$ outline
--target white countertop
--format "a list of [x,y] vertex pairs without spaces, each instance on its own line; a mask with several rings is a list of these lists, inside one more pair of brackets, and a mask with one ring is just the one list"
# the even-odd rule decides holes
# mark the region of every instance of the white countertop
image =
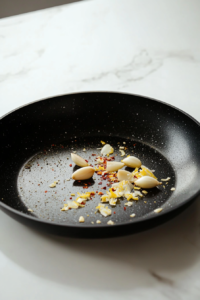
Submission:
[[[28,102],[59,94],[81,91],[99,90],[122,91],[146,95],[172,104],[184,110],[200,121],[200,20],[199,16],[200,2],[193,0],[164,0],[160,1],[152,0],[95,0],[71,4],[0,20],[0,115]],[[106,240],[81,240],[48,236],[29,229],[0,212],[0,300],[14,300],[97,299],[122,299],[141,300],[145,299],[162,300],[195,300],[200,299],[200,205],[198,200],[179,216],[165,224],[149,231],[131,236]]]

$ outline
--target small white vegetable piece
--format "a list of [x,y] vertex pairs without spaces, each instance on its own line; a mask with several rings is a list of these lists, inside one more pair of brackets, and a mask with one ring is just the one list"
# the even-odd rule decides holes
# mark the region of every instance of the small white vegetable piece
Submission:
[[102,222],[99,220],[97,220],[96,223],[99,224]]
[[94,168],[87,166],[89,167],[84,167],[80,169],[79,169],[72,174],[72,179],[77,180],[86,180],[92,177],[95,171]]
[[76,154],[72,153],[71,154],[71,158],[72,160],[77,166],[84,167],[88,166],[88,164],[83,158]]
[[132,216],[132,218],[136,216],[137,215],[133,213],[133,214],[130,215],[131,218]]
[[104,155],[112,154],[114,151],[114,149],[108,144],[106,144],[101,150],[101,154]]
[[108,160],[107,165],[106,171],[108,172],[112,172],[117,171],[123,167],[124,165],[124,163],[120,162],[109,162]]
[[80,216],[79,218],[79,222],[82,223],[84,223],[85,220],[83,216]]
[[52,188],[56,187],[56,183],[54,182],[55,183],[52,183],[48,186]]
[[121,154],[121,156],[125,156],[126,155],[124,150],[119,150]]
[[136,177],[135,179],[131,172],[129,172],[125,170],[119,170],[117,174],[117,177],[119,181],[127,180],[131,182],[132,182],[136,181]]
[[112,206],[116,206],[117,198],[116,199],[112,198],[110,199],[109,200],[109,204]]
[[172,189],[171,187],[171,191],[175,191],[175,190],[174,186]]
[[143,177],[142,177],[135,181],[135,183],[136,185],[146,189],[153,188],[163,183],[157,181],[155,178],[149,176],[145,176]]
[[109,225],[114,225],[114,222],[111,220],[110,220],[106,223]]
[[141,167],[141,161],[137,158],[134,156],[130,156],[126,158],[121,161],[127,166],[133,168],[137,168]]
[[153,211],[156,213],[160,213],[163,209],[162,208],[158,208]]
[[106,217],[110,215],[111,215],[112,212],[111,209],[110,209],[103,204],[99,203],[97,207],[95,208],[98,209],[101,214],[105,217]]
[[132,206],[133,204],[133,202],[127,202],[123,205],[128,206]]
[[172,178],[169,177],[165,179],[161,179],[161,181],[168,181]]

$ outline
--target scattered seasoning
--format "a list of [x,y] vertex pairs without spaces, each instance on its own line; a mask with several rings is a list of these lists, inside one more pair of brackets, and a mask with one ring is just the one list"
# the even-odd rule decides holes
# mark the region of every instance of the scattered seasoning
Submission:
[[44,192],[47,193],[47,191]]
[[71,167],[72,167],[72,164],[68,165]]
[[126,207],[124,207],[124,211],[126,211]]

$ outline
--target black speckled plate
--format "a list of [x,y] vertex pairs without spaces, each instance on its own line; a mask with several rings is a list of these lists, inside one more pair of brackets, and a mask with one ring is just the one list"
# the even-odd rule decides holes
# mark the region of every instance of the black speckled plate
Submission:
[[[0,122],[1,136],[1,177],[0,206],[3,211],[21,222],[44,231],[51,233],[76,237],[87,237],[92,238],[118,236],[141,231],[158,225],[173,217],[188,205],[199,194],[200,156],[200,127],[198,122],[180,110],[159,101],[135,95],[104,92],[92,92],[66,95],[56,97],[32,103],[16,110],[1,118]],[[112,215],[106,218],[96,211],[96,207],[100,201],[99,191],[105,193],[109,188],[109,182],[103,179],[96,173],[91,180],[83,182],[76,182],[70,179],[72,174],[77,168],[71,160],[70,153],[74,151],[90,162],[94,167],[96,155],[100,155],[101,140],[112,145],[115,150],[114,155],[116,161],[121,161],[119,146],[125,146],[127,155],[136,155],[146,167],[155,170],[155,175],[160,179],[170,177],[171,179],[160,186],[151,190],[137,201],[133,201],[133,206],[125,208],[126,199],[120,198],[117,203],[116,207],[111,207]],[[85,207],[64,212],[60,210],[68,200],[77,199],[72,194],[82,193],[93,190],[96,194],[87,202]],[[59,181],[54,189],[49,187],[53,181]],[[79,223],[79,216],[85,217],[85,223]],[[159,214],[153,211],[157,208],[163,208]],[[108,220],[114,221],[115,225],[107,225]],[[129,216],[135,214],[134,219]],[[175,187],[175,191],[170,190]],[[101,223],[97,224],[98,219]]]

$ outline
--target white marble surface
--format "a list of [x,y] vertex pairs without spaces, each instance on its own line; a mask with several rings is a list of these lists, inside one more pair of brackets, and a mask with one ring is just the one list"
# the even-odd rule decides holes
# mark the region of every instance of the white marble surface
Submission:
[[[172,104],[186,111],[200,121],[200,20],[199,15],[200,1],[146,0],[95,0],[81,2],[0,20],[0,115],[28,102],[59,94],[89,90],[125,91],[154,97]],[[117,299],[192,300],[200,299],[200,206],[197,200],[190,208],[175,219],[160,227],[137,235],[109,240],[94,241],[76,240],[46,236],[25,227],[0,212],[0,300],[14,300],[92,299]]]

